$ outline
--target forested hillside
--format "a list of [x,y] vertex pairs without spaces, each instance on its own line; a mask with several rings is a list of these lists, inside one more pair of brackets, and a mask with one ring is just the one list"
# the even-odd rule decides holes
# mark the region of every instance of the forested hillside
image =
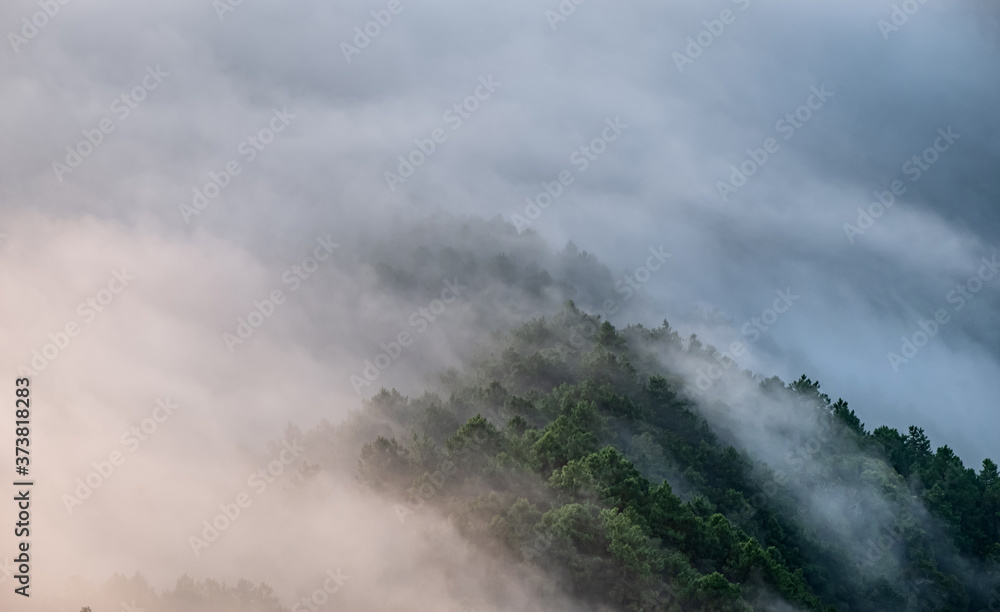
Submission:
[[[565,592],[590,606],[627,610],[771,610],[789,604],[798,609],[869,611],[899,610],[976,611],[988,607],[1000,560],[1000,481],[996,464],[987,459],[978,471],[967,467],[947,446],[934,450],[919,426],[902,433],[882,426],[870,432],[843,400],[833,402],[806,376],[787,385],[773,378],[755,383],[764,401],[793,402],[802,415],[820,424],[799,455],[790,455],[782,465],[767,465],[716,435],[681,379],[662,366],[660,356],[672,352],[710,358],[714,350],[691,338],[685,341],[665,323],[655,330],[636,325],[619,330],[569,304],[556,317],[531,322],[498,340],[503,348],[482,357],[468,372],[446,374],[447,392],[410,399],[384,389],[344,426],[352,432],[392,429],[397,435],[372,436],[358,457],[359,478],[372,489],[397,500],[393,510],[401,520],[430,506],[444,513],[480,548],[536,569],[553,591]],[[852,503],[842,506],[861,533],[875,534],[858,542],[825,536],[821,517],[797,504],[801,492],[789,488],[804,480],[817,490],[848,490]],[[332,444],[346,432],[326,431]],[[871,517],[892,517],[882,524],[870,526]]]
[[[788,384],[745,371],[694,335],[683,337],[665,321],[654,330],[638,324],[617,328],[597,314],[614,284],[611,273],[593,256],[570,245],[554,254],[531,232],[519,235],[503,222],[458,219],[409,230],[402,236],[410,250],[377,244],[353,265],[371,270],[379,288],[404,303],[424,304],[436,295],[441,277],[462,283],[465,308],[440,326],[462,366],[440,372],[439,381],[407,396],[374,383],[361,407],[305,430],[289,423],[284,439],[302,441],[307,451],[296,480],[287,483],[285,517],[297,516],[304,495],[322,511],[346,500],[315,493],[323,479],[350,485],[347,497],[372,499],[383,512],[374,523],[402,525],[432,540],[443,525],[496,571],[493,591],[470,587],[439,558],[408,550],[404,558],[424,565],[467,610],[652,611],[978,611],[1000,607],[1000,475],[993,460],[969,468],[947,445],[936,449],[917,423],[904,432],[863,422],[865,409],[832,399],[806,375]],[[80,591],[96,612],[136,599],[150,612],[313,609],[278,597],[267,584],[231,586],[197,575],[158,595],[141,576],[114,578],[100,588]],[[329,609],[372,609],[380,594],[348,592]],[[412,602],[411,610],[437,610],[431,602]],[[414,365],[427,369],[436,361],[410,358]]]

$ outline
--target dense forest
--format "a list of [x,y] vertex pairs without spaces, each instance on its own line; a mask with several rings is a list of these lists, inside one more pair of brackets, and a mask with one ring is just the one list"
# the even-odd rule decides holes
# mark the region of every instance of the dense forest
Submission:
[[503,349],[482,359],[466,374],[449,373],[450,395],[429,394],[413,400],[384,389],[345,427],[368,427],[388,421],[409,432],[409,437],[372,439],[360,452],[359,476],[371,489],[396,497],[400,520],[427,504],[439,508],[478,546],[536,568],[557,588],[582,601],[615,609],[705,611],[779,609],[778,599],[805,610],[885,611],[890,610],[978,611],[990,605],[990,586],[1000,578],[1000,478],[996,463],[986,459],[979,471],[966,467],[948,446],[934,450],[922,429],[913,426],[905,434],[882,426],[870,432],[844,400],[833,401],[805,376],[787,385],[774,378],[756,382],[761,395],[790,402],[825,426],[810,461],[792,457],[784,469],[805,471],[816,489],[839,484],[875,492],[875,497],[858,496],[852,510],[862,523],[875,503],[890,507],[895,518],[859,549],[823,536],[814,518],[801,510],[777,471],[719,439],[685,391],[683,382],[661,367],[657,355],[666,350],[711,354],[695,337],[684,340],[665,323],[654,330],[635,325],[620,330],[569,305],[551,320],[535,320],[502,338]]
[[[291,423],[288,430],[310,448],[307,476],[322,472],[352,479],[360,493],[385,500],[386,513],[401,523],[436,515],[479,552],[532,581],[531,591],[553,600],[574,602],[571,609],[687,612],[768,610],[977,612],[1000,609],[1000,474],[993,460],[971,469],[946,445],[935,450],[922,429],[870,428],[843,399],[833,400],[805,375],[790,383],[730,367],[734,363],[695,336],[683,337],[665,321],[654,329],[638,325],[616,328],[591,306],[603,298],[588,287],[611,285],[607,270],[571,244],[559,254],[539,256],[530,248],[502,251],[515,241],[535,249],[534,239],[491,221],[456,233],[459,246],[375,256],[379,281],[402,295],[454,275],[468,280],[473,303],[482,295],[479,324],[486,328],[501,300],[535,313],[546,296],[578,297],[524,323],[499,326],[459,368],[444,370],[434,390],[407,397],[392,388],[377,390],[344,420],[325,421],[303,433]],[[141,577],[115,577],[102,591],[137,594],[149,610],[285,610],[269,587],[244,582],[234,586],[182,577],[175,589],[157,596]],[[499,590],[469,605],[474,610],[514,610]],[[694,383],[694,371],[709,364],[725,371],[706,392]],[[493,257],[478,257],[484,246],[497,246]]]

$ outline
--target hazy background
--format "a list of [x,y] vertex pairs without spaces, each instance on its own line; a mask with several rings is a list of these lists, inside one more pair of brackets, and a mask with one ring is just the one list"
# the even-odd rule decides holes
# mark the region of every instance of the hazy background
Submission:
[[[786,288],[801,297],[739,362],[764,375],[817,377],[829,395],[846,399],[869,427],[921,425],[936,445],[950,444],[971,467],[995,452],[1000,365],[997,277],[958,313],[945,296],[998,251],[1000,183],[998,9],[994,2],[930,0],[885,39],[877,23],[893,13],[893,2],[584,2],[564,21],[549,23],[558,2],[402,2],[403,9],[348,63],[341,46],[388,4],[246,1],[221,16],[210,0],[141,4],[121,1],[71,0],[25,43],[10,42],[0,56],[3,147],[0,151],[0,365],[9,378],[70,321],[83,330],[33,381],[37,540],[36,589],[76,572],[100,581],[115,571],[144,571],[156,585],[171,584],[182,571],[229,578],[229,561],[250,556],[231,532],[212,560],[193,560],[186,538],[245,486],[247,474],[271,461],[263,442],[280,438],[288,421],[310,428],[323,418],[336,421],[361,404],[349,378],[408,324],[409,315],[435,298],[443,278],[409,291],[387,291],[374,265],[380,260],[409,258],[415,245],[461,243],[462,216],[510,219],[565,169],[575,180],[529,227],[555,251],[570,241],[601,259],[613,273],[592,294],[616,297],[614,283],[646,263],[650,248],[664,247],[671,258],[611,320],[671,325],[724,348]],[[459,300],[377,381],[417,393],[426,374],[459,363],[484,319],[470,301]],[[231,573],[273,583],[284,596],[333,565],[350,567],[356,546],[294,561],[314,572],[275,578],[273,561]],[[68,514],[60,498],[113,450],[125,450],[126,463],[84,506]],[[275,288],[289,297],[247,342],[229,352],[222,336]],[[942,306],[953,320],[896,373],[886,357]],[[781,148],[737,193],[722,199],[715,184],[772,136]],[[850,241],[842,228],[897,178],[908,190],[865,234]],[[168,395],[182,407],[132,456],[119,439]],[[438,127],[449,137],[413,175],[390,191],[384,176]],[[241,173],[188,224],[178,209],[233,159]],[[948,126],[962,137],[915,183],[901,170]],[[58,177],[52,166],[106,117],[116,126],[77,168]],[[281,276],[327,237],[340,246],[294,293]],[[88,324],[77,309],[124,267],[136,279]],[[822,85],[834,95],[786,141],[775,124]],[[674,58],[726,8],[736,19],[682,72]],[[616,118],[629,127],[583,172],[571,156]],[[251,162],[240,144],[269,123],[276,108],[295,117]],[[458,128],[443,115],[491,75],[499,85]],[[40,5],[18,0],[0,6],[2,31],[18,34]],[[158,67],[164,77],[124,119],[120,97]],[[491,311],[497,327],[535,313],[511,298]],[[372,521],[372,539],[386,521],[353,504],[347,513]],[[481,242],[484,257],[525,245]],[[553,290],[537,303],[538,312],[568,296]],[[476,304],[493,303],[488,287],[478,288]],[[303,546],[278,539],[290,558]]]

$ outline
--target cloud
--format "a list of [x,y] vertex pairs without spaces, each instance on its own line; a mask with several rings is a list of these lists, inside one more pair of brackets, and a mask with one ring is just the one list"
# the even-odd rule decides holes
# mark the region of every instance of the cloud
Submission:
[[[179,532],[166,536],[142,527],[168,515],[200,522],[219,492],[235,490],[263,444],[292,418],[306,425],[344,416],[358,401],[348,379],[404,329],[413,310],[430,304],[449,264],[436,262],[413,290],[389,289],[380,261],[411,271],[416,247],[449,243],[478,247],[482,261],[532,244],[517,265],[538,254],[594,307],[615,294],[614,281],[644,265],[650,248],[663,245],[673,258],[613,320],[656,324],[665,318],[721,347],[744,337],[738,326],[768,308],[774,290],[793,286],[803,300],[751,348],[746,364],[791,379],[806,371],[876,423],[925,425],[935,444],[949,444],[974,465],[995,447],[998,352],[996,287],[990,285],[902,370],[895,374],[885,357],[997,248],[997,9],[991,2],[926,3],[886,40],[877,23],[892,16],[893,3],[716,2],[706,5],[583,3],[553,30],[545,13],[559,3],[408,4],[348,63],[339,46],[388,4],[243,3],[221,19],[209,1],[151,5],[105,0],[67,3],[24,45],[0,55],[8,85],[0,95],[7,146],[0,154],[0,214],[5,372],[26,364],[72,321],[81,331],[38,376],[44,405],[37,435],[52,437],[43,546],[67,551],[57,575],[80,570],[78,560],[101,543],[110,551],[85,569],[101,577],[131,561],[111,519],[122,522],[144,548],[164,550],[159,582],[187,563]],[[546,285],[530,307],[515,308],[522,296],[484,282],[471,302],[461,302],[377,383],[417,387],[469,355],[477,323],[530,316],[570,296],[560,284]],[[530,227],[541,239],[480,241],[485,231],[464,236],[449,215],[507,216],[522,209],[617,115],[630,126]],[[183,408],[74,517],[54,502],[95,461],[121,446],[115,436],[147,416],[163,394],[176,398]],[[405,183],[386,190],[384,176],[489,74],[504,84]],[[721,200],[715,184],[768,138],[778,138],[782,148],[728,201]],[[288,290],[287,302],[231,355],[223,337],[276,289]],[[308,256],[315,239],[329,235],[343,247],[292,295],[281,274]],[[842,229],[895,180],[907,182],[908,191],[853,244]],[[188,225],[178,209],[234,159],[242,172]],[[913,183],[902,168],[949,126],[962,137]],[[835,93],[787,142],[775,126],[822,85]],[[682,73],[672,59],[727,9],[738,15]],[[122,266],[136,279],[86,325],[77,305],[97,296]],[[609,270],[574,271],[546,250],[571,240],[607,263]],[[285,107],[297,118],[251,160],[241,146]],[[71,173],[58,175],[54,168],[103,120],[115,125]],[[0,7],[0,22],[16,33],[40,8],[34,1]],[[131,108],[126,100],[157,65],[169,75]],[[110,502],[136,490],[149,513],[134,518]],[[175,500],[156,492],[162,481],[188,490]]]

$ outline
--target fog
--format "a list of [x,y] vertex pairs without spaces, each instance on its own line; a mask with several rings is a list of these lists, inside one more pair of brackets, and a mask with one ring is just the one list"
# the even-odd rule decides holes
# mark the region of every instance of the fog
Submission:
[[[531,609],[549,587],[469,545],[433,510],[400,524],[390,501],[358,486],[350,469],[308,471],[325,451],[309,447],[260,493],[248,480],[275,460],[289,435],[340,424],[383,386],[414,396],[439,387],[441,373],[490,348],[490,334],[557,311],[568,298],[620,325],[669,323],[723,350],[741,340],[740,368],[790,381],[805,373],[851,404],[868,426],[924,426],[935,447],[948,444],[973,468],[996,450],[999,363],[997,260],[998,9],[986,1],[928,2],[893,23],[894,3],[737,0],[708,3],[418,3],[182,1],[149,5],[118,0],[14,1],[0,7],[5,32],[0,161],[0,367],[9,379],[30,374],[32,390],[33,599],[15,609],[119,609],[121,604],[71,593],[75,579],[99,585],[115,575],[140,573],[160,592],[182,577],[268,583],[286,608],[321,586],[329,569],[351,576],[331,598],[345,609]],[[776,469],[816,430],[736,380],[698,398],[710,423],[733,444]],[[902,511],[868,482],[820,492],[799,479],[791,479],[796,498],[854,557]],[[195,556],[190,539],[243,492],[252,502],[215,542]],[[857,501],[848,490],[860,489],[869,516],[864,530],[838,519]],[[696,389],[701,363],[663,358]],[[914,339],[941,310],[945,313],[924,344]],[[9,558],[15,539],[5,530],[0,561]],[[6,570],[0,602],[13,602]],[[0,436],[14,439],[14,425],[6,418]],[[735,410],[714,413],[712,398]],[[566,597],[565,610],[586,609]]]

